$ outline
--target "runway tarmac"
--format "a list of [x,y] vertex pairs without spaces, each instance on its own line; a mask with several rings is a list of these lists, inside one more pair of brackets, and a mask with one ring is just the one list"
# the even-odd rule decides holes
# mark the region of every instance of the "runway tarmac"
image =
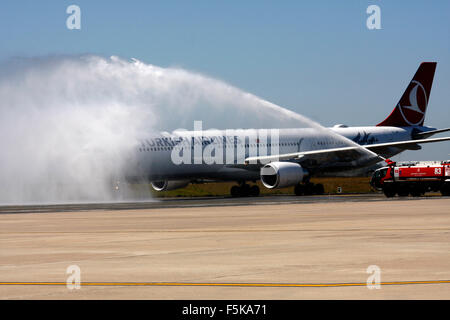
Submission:
[[[278,196],[248,198],[167,199],[155,202],[100,204],[29,206],[24,207],[12,206],[0,207],[0,299],[7,299],[433,299],[450,299],[450,198],[436,197],[387,199],[380,195],[339,195],[302,197]],[[78,265],[81,271],[81,290],[69,290],[65,285],[68,275],[65,270],[71,265]],[[366,271],[370,265],[377,265],[381,271],[381,288],[370,290],[365,285],[369,275]]]
[[[0,205],[0,214],[9,213],[34,213],[79,211],[106,210],[154,209],[173,208],[205,207],[228,206],[264,205],[279,204],[288,204],[341,202],[380,201],[395,201],[402,200],[402,198],[394,198],[388,199],[383,195],[379,193],[371,194],[356,194],[322,195],[307,196],[273,195],[267,196],[234,198],[229,196],[221,197],[202,197],[158,198],[147,201],[137,201],[133,202],[125,201],[98,203],[77,203],[49,204],[7,205]],[[436,193],[425,197],[417,198],[411,198],[408,200],[417,200],[427,198],[434,198],[439,197]]]

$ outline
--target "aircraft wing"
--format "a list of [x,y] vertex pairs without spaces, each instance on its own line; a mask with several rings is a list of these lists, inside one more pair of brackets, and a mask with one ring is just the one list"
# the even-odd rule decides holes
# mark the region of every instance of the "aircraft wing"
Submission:
[[245,164],[268,163],[272,161],[286,161],[290,160],[296,162],[312,162],[312,163],[320,166],[320,163],[331,161],[356,161],[363,156],[372,156],[372,159],[379,158],[379,160],[384,160],[384,158],[378,155],[377,151],[390,147],[404,148],[413,147],[418,144],[427,143],[446,141],[450,141],[450,137],[441,137],[443,138],[423,139],[391,142],[367,145],[353,146],[315,150],[277,155],[249,157],[245,159]]
[[384,158],[380,157],[375,153],[368,150],[363,147],[353,146],[345,147],[327,149],[315,150],[300,152],[276,155],[251,157],[246,158],[244,163],[250,167],[255,167],[255,166],[269,163],[273,161],[288,161],[297,162],[309,168],[326,166],[335,163],[352,163],[356,164],[356,162],[362,160],[360,159],[372,160],[376,159],[378,161],[384,160]]

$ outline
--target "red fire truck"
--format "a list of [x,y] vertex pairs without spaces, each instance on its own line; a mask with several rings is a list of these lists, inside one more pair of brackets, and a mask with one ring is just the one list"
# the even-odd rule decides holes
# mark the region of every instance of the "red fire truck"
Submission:
[[376,170],[373,174],[370,183],[375,189],[382,190],[387,197],[393,197],[397,194],[402,197],[410,195],[415,196],[422,196],[425,192],[436,191],[440,191],[445,196],[450,196],[450,161],[434,162],[415,162],[397,165],[397,163],[386,159],[388,166]]

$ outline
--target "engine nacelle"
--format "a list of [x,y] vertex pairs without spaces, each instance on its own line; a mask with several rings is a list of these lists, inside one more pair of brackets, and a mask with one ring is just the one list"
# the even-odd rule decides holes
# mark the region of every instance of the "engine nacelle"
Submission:
[[161,181],[157,181],[151,182],[151,185],[154,190],[159,191],[166,191],[173,190],[185,187],[188,185],[190,181],[186,180],[165,180]]
[[270,189],[287,187],[295,185],[303,181],[304,177],[309,173],[300,165],[296,163],[290,162],[272,162],[262,167],[260,173],[261,181],[265,187]]

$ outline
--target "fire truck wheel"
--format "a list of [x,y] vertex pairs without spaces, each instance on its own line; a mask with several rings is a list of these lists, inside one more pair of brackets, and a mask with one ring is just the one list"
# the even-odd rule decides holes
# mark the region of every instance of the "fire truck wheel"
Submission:
[[419,197],[424,194],[423,190],[419,189],[421,188],[415,187],[417,188],[412,188],[411,191],[411,195],[414,197]]
[[450,185],[445,184],[445,185],[442,186],[441,190],[441,194],[444,196],[450,196]]
[[383,189],[383,193],[384,193],[386,197],[391,198],[389,197],[394,197],[396,194],[396,192],[394,188],[388,187],[384,187]]

